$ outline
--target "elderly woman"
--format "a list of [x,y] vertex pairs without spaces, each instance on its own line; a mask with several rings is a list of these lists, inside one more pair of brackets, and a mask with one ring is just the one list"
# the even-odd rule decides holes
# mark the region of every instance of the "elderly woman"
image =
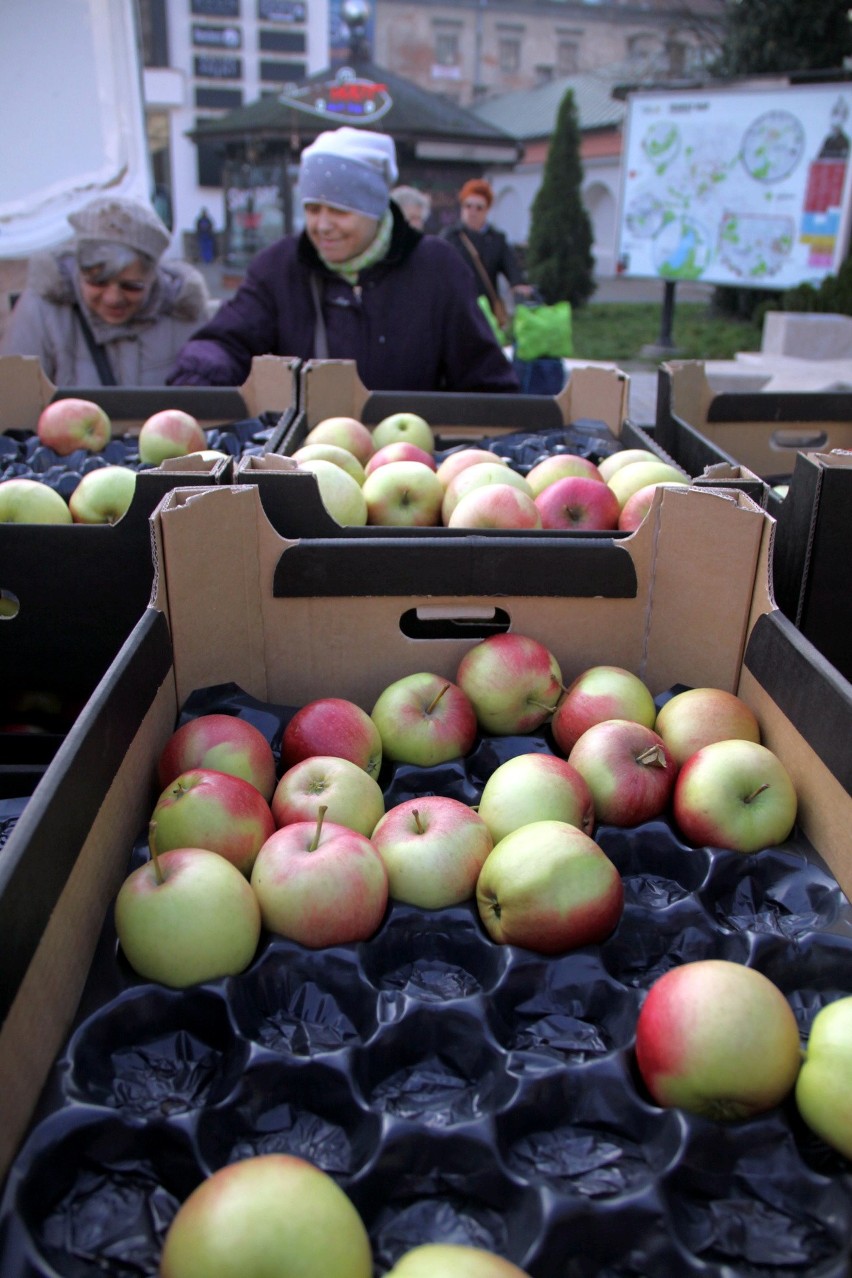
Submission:
[[431,212],[431,197],[413,186],[401,185],[394,188],[391,192],[391,197],[401,210],[409,224],[418,230],[423,231]]
[[370,390],[518,391],[517,379],[476,301],[475,278],[452,247],[411,227],[389,195],[397,173],[394,142],[389,136],[346,126],[321,134],[302,154],[298,188],[305,215],[305,232],[276,241],[253,259],[238,290],[184,348],[168,381],[173,384],[239,384],[247,374],[253,355],[271,354],[302,358],[355,360],[362,383]]
[[36,355],[50,380],[60,387],[93,387],[103,385],[142,386],[161,385],[181,348],[210,313],[210,301],[203,276],[187,263],[161,260],[171,240],[167,229],[150,208],[126,199],[110,197],[96,199],[68,218],[76,234],[73,245],[32,256],[26,286],[12,310],[0,354]]

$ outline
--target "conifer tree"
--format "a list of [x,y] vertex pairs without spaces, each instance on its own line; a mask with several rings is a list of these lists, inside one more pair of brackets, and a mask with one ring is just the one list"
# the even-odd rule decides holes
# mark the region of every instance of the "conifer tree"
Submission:
[[531,207],[531,223],[526,263],[528,277],[549,304],[567,299],[574,308],[587,300],[594,291],[594,260],[591,250],[593,235],[591,220],[581,198],[582,168],[580,157],[580,132],[573,92],[569,89],[561,101],[541,184]]

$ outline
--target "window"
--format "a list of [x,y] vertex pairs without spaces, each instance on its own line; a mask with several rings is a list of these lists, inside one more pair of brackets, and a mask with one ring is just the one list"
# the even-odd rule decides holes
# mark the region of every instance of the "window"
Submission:
[[435,61],[438,65],[453,66],[460,62],[458,34],[454,32],[439,32],[435,36]]
[[200,86],[195,89],[195,106],[204,109],[219,109],[230,110],[235,109],[243,105],[243,96],[241,90],[235,89],[220,89]]
[[261,30],[259,34],[259,47],[261,51],[287,53],[304,53],[306,49],[306,36],[304,32],[286,31],[273,31]]
[[301,62],[275,62],[268,60],[260,60],[260,79],[267,82],[282,83],[295,83],[304,79],[307,73],[306,63]]
[[559,40],[557,46],[557,65],[560,75],[566,75],[574,73],[578,70],[578,46],[576,42],[571,40]]
[[520,71],[521,57],[521,41],[516,37],[500,37],[498,45],[498,55],[500,71],[507,73],[514,73]]

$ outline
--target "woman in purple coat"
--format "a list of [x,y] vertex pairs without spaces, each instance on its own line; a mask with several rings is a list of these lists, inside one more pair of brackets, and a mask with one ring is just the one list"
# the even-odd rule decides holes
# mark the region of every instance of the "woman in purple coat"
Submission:
[[390,189],[398,177],[393,139],[386,135],[346,126],[320,135],[302,154],[298,189],[305,213],[305,231],[278,241],[254,257],[238,290],[182,349],[168,377],[169,384],[239,385],[247,378],[254,355],[273,354],[302,359],[354,359],[362,382],[368,390],[506,392],[519,390],[513,368],[496,341],[476,300],[477,288],[472,271],[449,244],[413,229],[390,199]]

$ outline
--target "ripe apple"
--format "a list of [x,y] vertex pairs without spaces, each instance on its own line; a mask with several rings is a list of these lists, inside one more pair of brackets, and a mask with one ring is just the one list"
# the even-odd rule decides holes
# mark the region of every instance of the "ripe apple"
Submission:
[[45,483],[20,476],[0,481],[0,523],[31,524],[70,524],[74,521],[68,504],[58,492]]
[[242,972],[253,959],[260,936],[261,918],[259,903],[246,877],[228,859],[210,850],[190,847],[157,854],[154,821],[149,827],[150,860],[130,873],[121,885],[115,901],[114,914],[117,937],[130,966],[142,977],[177,989]]
[[634,462],[621,468],[606,482],[617,498],[621,510],[632,495],[649,484],[672,482],[682,484],[686,478],[680,469],[661,460],[650,462]]
[[577,475],[560,478],[546,486],[534,500],[541,516],[542,525],[545,529],[616,530],[620,508],[617,499],[609,486],[596,479]]
[[528,1274],[509,1261],[490,1251],[461,1244],[428,1243],[417,1246],[403,1254],[391,1270],[387,1273],[386,1278],[529,1278]]
[[262,733],[248,722],[230,714],[207,714],[188,721],[177,729],[167,741],[159,758],[157,771],[160,790],[164,789],[175,777],[192,768],[207,768],[243,778],[255,786],[267,801],[271,799],[276,783],[276,765],[271,746]]
[[676,824],[685,838],[695,844],[749,853],[783,843],[792,832],[797,812],[797,795],[791,778],[778,757],[766,747],[752,740],[732,740],[714,741],[689,757],[680,770],[673,793],[673,810]]
[[525,477],[535,497],[558,479],[573,476],[579,476],[596,480],[603,483],[603,478],[599,469],[590,459],[570,453],[555,453],[546,457],[531,468]]
[[365,470],[368,475],[375,469],[392,461],[419,461],[426,465],[433,470],[437,469],[433,455],[417,445],[403,440],[399,440],[379,447],[366,464]]
[[671,798],[678,767],[661,737],[644,724],[622,719],[612,719],[593,724],[578,739],[570,751],[568,761],[587,781],[592,794],[597,822],[622,827],[636,826],[662,813]]
[[755,969],[728,960],[710,959],[687,962],[668,971],[651,986],[640,1010],[636,1030],[636,1058],[641,1076],[655,1101],[663,1107],[678,1107],[714,1120],[741,1120],[779,1104],[793,1088],[800,1066],[800,1042],[796,1018],[784,995],[768,978]]
[[500,735],[531,732],[542,725],[551,715],[563,690],[560,667],[554,655],[542,644],[528,636],[507,633],[490,636],[476,644],[462,657],[457,670],[456,681],[472,702],[480,726],[484,731]]
[[577,676],[568,687],[551,721],[551,729],[557,745],[567,755],[581,735],[595,723],[611,719],[627,719],[654,729],[657,710],[652,694],[643,681],[628,669],[609,665],[599,665],[587,669]]
[[379,695],[371,711],[371,718],[380,734],[384,756],[394,761],[427,767],[466,755],[473,746],[477,732],[477,721],[474,708],[468,696],[452,681],[430,672],[419,672],[401,678],[388,685]]
[[251,886],[259,902],[263,923],[268,930],[313,949],[368,940],[379,927],[388,903],[388,878],[385,865],[369,837],[351,828],[325,819],[326,805],[320,804],[315,820],[295,821],[277,830],[260,849],[251,874]]
[[493,839],[485,822],[470,806],[455,799],[438,795],[423,795],[395,805],[379,821],[372,834],[372,841],[384,863],[388,874],[389,895],[394,899],[426,909],[442,909],[473,898],[480,870],[493,846]]
[[179,1208],[166,1234],[160,1262],[159,1278],[248,1278],[252,1276],[296,1274],[304,1278],[372,1278],[372,1251],[368,1235],[356,1208],[332,1177],[302,1158],[284,1154],[265,1154],[238,1160],[219,1169],[199,1185]]
[[634,532],[639,527],[646,517],[653,503],[654,497],[658,488],[681,488],[685,489],[690,486],[685,483],[661,482],[656,482],[646,485],[633,493],[626,501],[620,512],[618,523],[618,530],[628,532]]
[[372,433],[369,428],[355,418],[348,416],[332,416],[317,423],[305,436],[303,444],[331,443],[350,451],[364,467],[375,450]]
[[71,494],[68,503],[74,522],[93,524],[113,524],[118,522],[128,510],[134,496],[136,483],[136,473],[128,467],[117,465],[109,465],[87,472]]
[[304,445],[293,452],[292,459],[300,463],[319,460],[330,462],[339,466],[345,471],[361,486],[366,476],[365,468],[354,454],[348,450],[336,445],[328,443],[316,443]]
[[142,425],[138,439],[139,458],[143,463],[157,465],[168,458],[179,457],[205,450],[207,446],[207,437],[195,417],[179,409],[166,409],[152,415]]
[[595,841],[575,826],[560,821],[544,820],[523,825],[496,843],[482,867],[476,887],[477,905],[482,922],[492,939],[499,943],[519,945],[539,953],[554,954],[603,941],[614,929],[623,911],[623,883],[616,868]]
[[700,687],[687,690],[672,697],[661,707],[654,725],[655,729],[663,738],[679,766],[705,745],[728,739],[741,739],[761,743],[759,722],[749,706],[735,694],[721,689]]
[[466,467],[452,478],[444,491],[441,509],[441,522],[447,527],[454,509],[463,496],[481,486],[496,484],[509,484],[517,488],[528,496],[533,497],[532,491],[525,478],[511,467],[498,460],[493,460]]
[[315,755],[336,756],[348,759],[362,768],[374,779],[378,779],[382,761],[382,740],[378,729],[369,714],[354,702],[341,698],[327,697],[313,700],[296,711],[284,730],[281,748],[281,763],[285,770],[304,759]]
[[272,797],[271,806],[274,819],[279,828],[296,822],[315,821],[320,806],[326,807],[329,822],[339,824],[369,837],[385,810],[383,793],[376,780],[351,760],[332,756],[312,756],[295,764],[283,773]]
[[473,489],[460,499],[451,512],[447,526],[454,528],[540,529],[542,525],[541,515],[533,498],[513,485],[495,483]]
[[852,1160],[852,1090],[849,1085],[852,1074],[852,995],[827,1003],[816,1014],[811,1025],[805,1057],[796,1082],[795,1099],[800,1114],[809,1127],[823,1140],[847,1159]]
[[435,471],[423,463],[415,461],[395,461],[383,465],[367,476],[362,490],[367,507],[367,521],[370,525],[415,527],[439,525],[444,491]]
[[205,769],[190,769],[171,781],[158,798],[152,813],[155,828],[154,843],[159,853],[187,847],[200,847],[222,855],[248,877],[259,849],[276,829],[270,806],[254,785],[240,777]]
[[40,442],[61,456],[66,456],[79,449],[94,452],[102,451],[111,438],[111,422],[105,411],[93,402],[77,398],[57,399],[45,406],[38,419],[36,430]]
[[322,459],[299,460],[299,468],[315,475],[322,503],[330,516],[343,527],[359,527],[367,525],[368,509],[362,485],[345,470],[334,462]]
[[495,463],[505,466],[509,466],[508,459],[499,456],[487,449],[466,446],[447,453],[437,467],[437,474],[445,489],[456,475],[470,466],[481,463]]
[[616,471],[627,465],[637,462],[655,462],[660,460],[659,456],[650,450],[637,448],[619,450],[598,462],[598,469],[606,483]]
[[500,764],[487,779],[478,804],[478,812],[488,828],[495,844],[518,827],[540,820],[558,820],[574,826],[591,836],[594,826],[594,810],[591,792],[584,778],[566,761],[550,754],[528,753],[515,756]]
[[378,449],[388,444],[403,441],[414,444],[430,454],[435,452],[435,438],[431,427],[423,417],[411,412],[397,412],[384,417],[373,429],[373,446]]

